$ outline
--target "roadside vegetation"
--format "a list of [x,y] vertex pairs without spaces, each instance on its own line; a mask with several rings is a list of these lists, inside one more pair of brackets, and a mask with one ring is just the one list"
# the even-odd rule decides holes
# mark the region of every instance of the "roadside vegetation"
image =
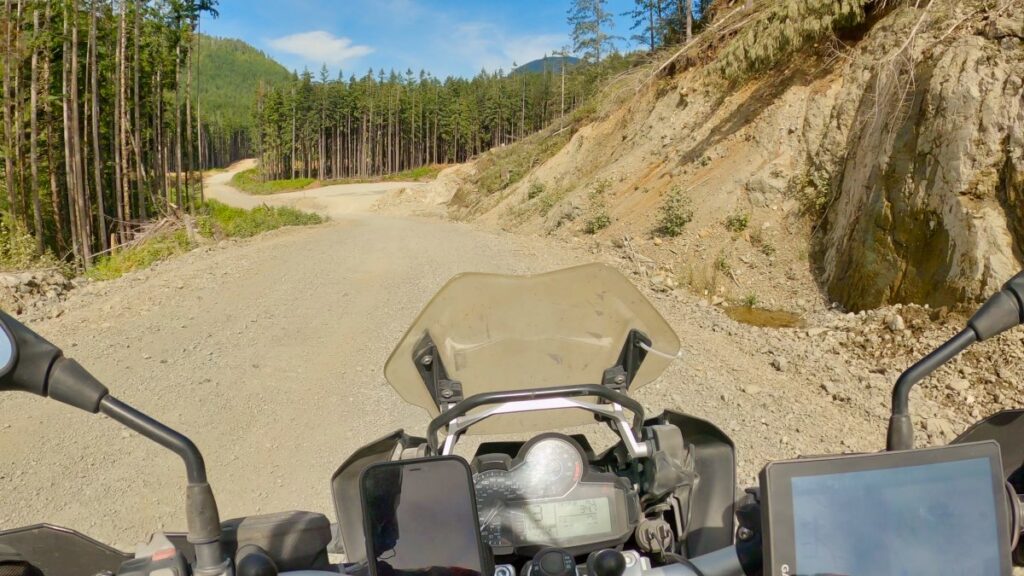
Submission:
[[245,238],[282,227],[312,225],[321,223],[326,220],[317,214],[305,212],[288,207],[259,206],[250,210],[232,207],[210,199],[205,205],[197,221],[197,228],[203,236],[216,239],[229,238]]
[[255,167],[235,174],[230,182],[232,186],[247,193],[255,195],[265,195],[297,191],[312,187],[379,182],[422,182],[434,179],[447,165],[437,164],[421,166],[395,173],[373,178],[345,178],[320,181],[313,178],[302,178],[267,180],[263,180],[259,168]]
[[255,195],[263,195],[295,191],[306,188],[314,182],[314,178],[303,178],[268,180],[262,180],[259,168],[252,168],[237,173],[232,178],[231,185],[247,193]]
[[49,251],[39,252],[37,248],[36,240],[22,224],[8,214],[1,214],[0,219],[0,271],[18,271],[30,269],[48,269],[57,268],[63,270],[68,267],[67,263],[61,261]]
[[108,280],[117,278],[128,272],[148,267],[155,263],[189,251],[201,244],[203,239],[214,240],[229,238],[248,238],[277,228],[318,224],[324,222],[324,218],[316,214],[308,213],[286,207],[276,207],[262,206],[249,210],[231,207],[212,199],[203,204],[191,226],[182,221],[137,243],[99,258],[86,274],[90,278],[96,280]]
[[692,200],[677,186],[672,188],[666,197],[661,207],[658,231],[665,236],[674,237],[679,236],[683,231],[686,225],[693,220]]

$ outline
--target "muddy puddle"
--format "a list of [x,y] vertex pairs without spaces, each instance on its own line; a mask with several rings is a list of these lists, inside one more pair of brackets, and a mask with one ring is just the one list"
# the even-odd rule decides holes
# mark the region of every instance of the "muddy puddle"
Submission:
[[754,326],[768,328],[801,328],[807,325],[800,315],[790,312],[778,310],[772,310],[748,306],[724,306],[723,308],[726,314],[735,321]]

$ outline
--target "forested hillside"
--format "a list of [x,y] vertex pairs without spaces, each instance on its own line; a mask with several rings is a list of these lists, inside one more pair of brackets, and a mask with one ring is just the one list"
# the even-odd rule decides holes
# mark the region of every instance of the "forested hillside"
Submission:
[[257,91],[260,86],[279,86],[289,82],[293,75],[281,65],[262,52],[241,40],[201,35],[197,55],[198,101],[202,111],[204,128],[210,145],[204,148],[204,166],[225,166],[252,153],[251,142],[252,117]]
[[507,75],[503,71],[483,72],[471,79],[451,77],[442,80],[426,72],[369,71],[362,76],[330,78],[324,69],[316,78],[308,70],[288,86],[261,88],[256,98],[257,148],[265,179],[306,177],[323,179],[388,174],[427,164],[461,162],[490,148],[515,142],[553,122],[560,122],[582,106],[605,78],[631,66],[632,58],[616,54],[592,65],[540,73]]
[[216,0],[154,0],[90,1],[6,0],[4,4],[0,40],[3,46],[2,79],[2,161],[0,165],[0,209],[4,214],[4,233],[0,235],[0,253],[20,233],[32,234],[38,251],[46,249],[88,265],[95,256],[129,240],[147,219],[161,212],[190,209],[201,196],[199,185],[185,175],[203,167],[199,151],[210,146],[199,129],[202,112],[189,96],[195,91],[195,37],[201,14],[215,15]]

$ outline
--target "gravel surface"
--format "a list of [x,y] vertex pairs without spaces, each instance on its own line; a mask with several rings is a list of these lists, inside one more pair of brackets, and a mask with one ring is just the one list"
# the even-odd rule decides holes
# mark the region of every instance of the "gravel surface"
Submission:
[[[333,517],[328,479],[338,464],[357,447],[400,426],[419,435],[426,429],[426,413],[404,404],[381,377],[386,357],[423,305],[450,276],[466,270],[529,274],[596,260],[630,268],[630,262],[612,245],[575,243],[507,234],[439,220],[352,213],[320,226],[279,230],[250,240],[207,246],[142,272],[71,291],[62,316],[31,324],[105,382],[117,396],[189,435],[203,451],[223,518],[291,509],[319,510]],[[910,357],[915,329],[933,340],[951,329],[909,319],[901,325],[886,312],[853,317],[830,311],[809,316],[804,329],[762,329],[733,322],[719,309],[681,290],[653,289],[645,283],[643,289],[680,335],[684,355],[660,380],[636,392],[651,414],[670,407],[712,420],[733,437],[739,452],[741,482],[749,484],[766,461],[804,454],[882,449],[890,384]],[[75,528],[125,549],[157,529],[183,529],[184,469],[176,457],[106,419],[27,395],[0,395],[0,529],[44,521]],[[988,384],[980,379],[961,392],[983,398],[971,408],[939,381],[915,394],[915,405],[932,414],[919,422],[922,443],[946,440],[968,421],[970,410],[990,411],[997,398],[971,388]],[[1021,405],[1019,388],[1001,390],[1004,404]],[[1008,379],[1020,375],[1020,360],[1000,366]],[[951,368],[948,381],[963,376]],[[981,354],[974,365],[991,361]]]

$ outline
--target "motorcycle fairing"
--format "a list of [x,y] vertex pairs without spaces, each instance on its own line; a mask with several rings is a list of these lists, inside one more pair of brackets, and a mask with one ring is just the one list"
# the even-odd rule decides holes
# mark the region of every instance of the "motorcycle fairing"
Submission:
[[0,531],[0,547],[15,551],[21,558],[47,576],[79,576],[83,574],[94,574],[106,571],[115,573],[124,561],[131,559],[132,555],[122,552],[71,529],[47,524],[37,524],[29,526]]
[[698,478],[689,498],[689,518],[685,543],[687,556],[692,557],[703,555],[732,545],[735,531],[734,518],[736,497],[735,458],[735,446],[729,436],[711,422],[682,413],[667,410],[658,417],[648,421],[647,425],[660,424],[670,424],[679,428],[686,443],[694,448],[694,468]]

